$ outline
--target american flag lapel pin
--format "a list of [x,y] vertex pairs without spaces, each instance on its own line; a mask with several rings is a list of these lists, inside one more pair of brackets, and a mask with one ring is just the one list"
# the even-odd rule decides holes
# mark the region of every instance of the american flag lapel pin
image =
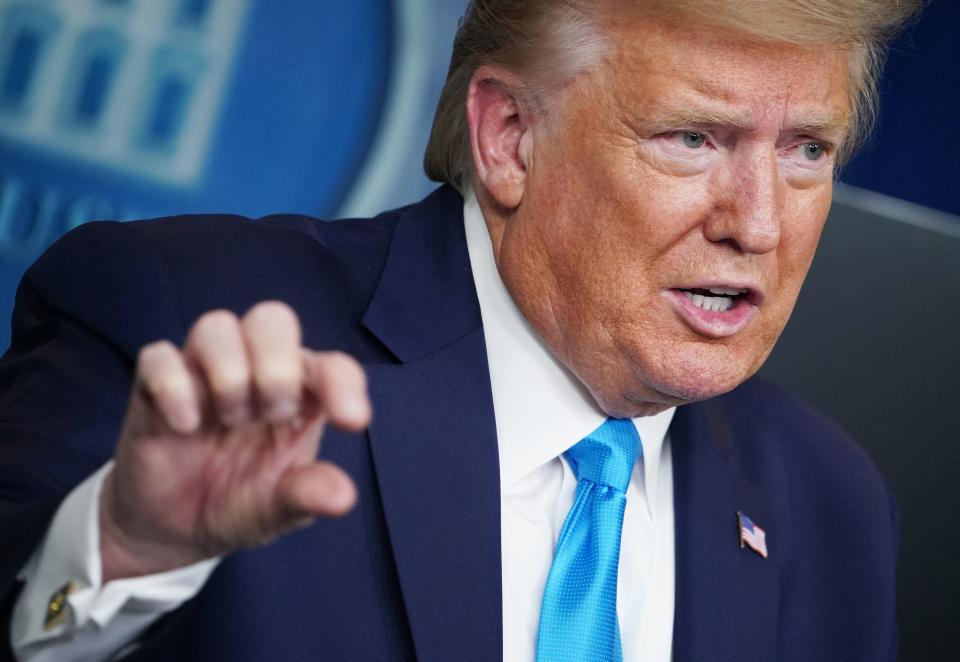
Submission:
[[769,556],[766,544],[766,534],[764,530],[758,526],[744,513],[737,511],[740,542],[741,549],[748,546],[765,559]]

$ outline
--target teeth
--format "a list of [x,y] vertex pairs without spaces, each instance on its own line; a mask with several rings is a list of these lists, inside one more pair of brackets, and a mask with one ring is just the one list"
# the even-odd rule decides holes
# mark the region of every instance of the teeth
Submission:
[[[690,292],[685,292],[686,296],[691,300],[693,304],[705,310],[713,312],[725,312],[733,307],[733,299],[729,296],[710,297]],[[734,292],[735,295],[740,292]],[[712,288],[710,291],[713,292]]]
[[746,289],[740,289],[718,288],[709,288],[709,291],[714,294],[725,296],[734,296],[742,294],[745,294],[749,291]]

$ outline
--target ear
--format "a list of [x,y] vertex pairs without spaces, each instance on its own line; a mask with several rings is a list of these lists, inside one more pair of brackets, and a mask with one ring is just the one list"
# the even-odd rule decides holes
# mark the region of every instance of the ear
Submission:
[[467,114],[474,166],[474,188],[483,188],[490,198],[506,211],[512,211],[519,206],[523,198],[532,151],[532,127],[527,109],[522,106],[515,93],[522,88],[520,77],[502,68],[486,65],[477,69],[470,82],[467,100]]

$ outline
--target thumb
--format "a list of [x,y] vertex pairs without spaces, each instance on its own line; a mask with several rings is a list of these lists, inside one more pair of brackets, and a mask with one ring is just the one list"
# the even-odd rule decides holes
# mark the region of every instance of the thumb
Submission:
[[322,461],[292,469],[285,473],[277,487],[277,497],[282,511],[293,520],[319,516],[336,517],[347,514],[353,507],[356,501],[357,491],[352,479],[339,467],[329,462]]

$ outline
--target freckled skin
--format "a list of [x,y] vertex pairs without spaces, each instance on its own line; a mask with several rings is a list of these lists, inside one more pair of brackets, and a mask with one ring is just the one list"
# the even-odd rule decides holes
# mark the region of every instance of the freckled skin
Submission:
[[[569,83],[549,123],[533,128],[520,203],[509,210],[495,203],[481,185],[477,189],[501,275],[518,306],[558,358],[576,374],[608,414],[621,417],[653,414],[667,407],[722,394],[744,381],[762,365],[787,322],[814,254],[832,196],[833,147],[818,161],[807,160],[803,150],[811,135],[794,135],[791,128],[816,115],[849,116],[846,52],[828,45],[808,48],[745,41],[745,37],[693,27],[677,29],[637,20],[613,28],[614,48],[600,68]],[[756,315],[744,330],[724,339],[702,336],[684,322],[665,293],[694,282],[719,283],[734,280],[755,282],[765,297]],[[684,125],[667,132],[656,120],[689,106],[733,113],[748,120],[740,125],[710,127],[707,146],[694,150],[683,143]]]

